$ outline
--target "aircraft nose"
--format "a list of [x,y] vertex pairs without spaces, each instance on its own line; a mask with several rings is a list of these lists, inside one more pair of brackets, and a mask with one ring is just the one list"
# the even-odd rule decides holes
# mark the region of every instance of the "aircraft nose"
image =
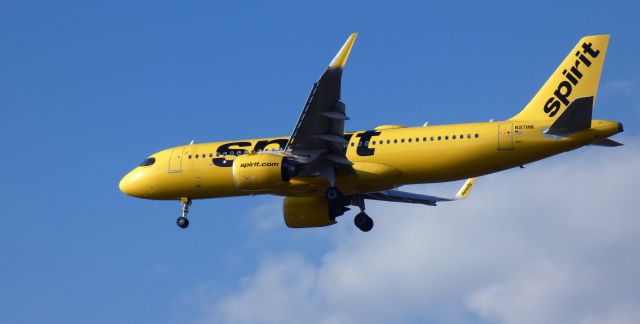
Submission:
[[119,183],[119,187],[120,191],[128,195],[130,195],[130,193],[132,186],[131,181],[132,183],[131,177],[131,173],[129,173],[123,177],[120,181]]
[[144,197],[145,195],[144,191],[141,184],[139,182],[139,173],[134,170],[125,175],[122,179],[119,184],[119,189],[124,193],[131,196],[138,197]]

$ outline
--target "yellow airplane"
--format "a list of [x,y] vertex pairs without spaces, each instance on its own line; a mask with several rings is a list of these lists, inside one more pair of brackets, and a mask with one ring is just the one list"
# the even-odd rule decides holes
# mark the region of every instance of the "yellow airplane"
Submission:
[[[193,144],[166,149],[151,155],[122,179],[119,185],[121,191],[134,197],[159,200],[179,200],[182,205],[181,215],[177,220],[178,227],[185,228],[190,224],[187,216],[192,200],[243,195],[267,194],[284,196],[283,211],[286,224],[293,228],[330,226],[353,205],[361,209],[354,219],[355,226],[367,233],[373,226],[373,220],[364,212],[366,199],[421,204],[435,206],[437,202],[463,199],[468,195],[476,177],[519,166],[587,145],[612,146],[623,145],[607,138],[624,130],[621,123],[604,120],[592,120],[592,111],[609,39],[608,35],[587,36],[581,39],[524,109],[512,118],[503,121],[416,127],[385,125],[366,131],[344,132],[345,105],[341,100],[341,75],[357,35],[353,32],[313,87],[290,137],[282,137]],[[401,185],[452,181],[469,178],[454,197],[447,198],[411,193],[395,190]]]

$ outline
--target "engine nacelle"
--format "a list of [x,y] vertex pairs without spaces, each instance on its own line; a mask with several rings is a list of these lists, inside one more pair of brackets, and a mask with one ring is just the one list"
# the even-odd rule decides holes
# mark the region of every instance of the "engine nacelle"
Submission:
[[288,160],[285,156],[273,154],[248,154],[236,157],[233,163],[232,172],[235,185],[237,189],[245,191],[256,191],[272,189],[285,184],[295,175],[296,171],[295,165]]
[[287,226],[291,228],[322,227],[335,224],[337,222],[329,216],[329,208],[326,199],[322,196],[318,196],[314,197],[285,197],[284,200],[283,209],[284,219]]

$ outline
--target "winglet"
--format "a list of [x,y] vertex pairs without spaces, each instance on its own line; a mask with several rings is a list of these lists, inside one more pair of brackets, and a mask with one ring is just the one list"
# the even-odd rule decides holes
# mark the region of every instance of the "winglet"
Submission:
[[475,182],[475,178],[469,178],[463,185],[458,192],[455,197],[455,200],[461,200],[467,197],[469,194]]
[[357,33],[353,32],[347,40],[333,59],[329,65],[329,68],[333,69],[336,68],[343,68],[346,64],[347,60],[357,36]]

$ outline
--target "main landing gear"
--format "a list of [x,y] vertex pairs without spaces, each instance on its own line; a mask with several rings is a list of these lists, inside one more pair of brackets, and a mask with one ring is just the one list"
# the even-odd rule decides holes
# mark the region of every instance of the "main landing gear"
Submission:
[[189,221],[187,217],[189,211],[189,207],[192,203],[191,199],[187,198],[181,198],[180,200],[182,205],[181,214],[181,216],[177,218],[176,222],[179,227],[184,229],[188,227],[189,225]]
[[361,195],[356,195],[351,197],[351,204],[359,207],[360,211],[354,218],[354,223],[357,228],[364,232],[369,232],[373,228],[374,224],[372,218],[368,216],[365,212],[365,206],[364,197]]
[[354,223],[357,228],[364,232],[369,232],[373,227],[374,223],[371,217],[369,217],[364,211],[357,214],[354,219]]
[[359,207],[360,211],[354,218],[354,223],[357,228],[364,232],[368,232],[373,228],[374,222],[364,211],[365,207],[364,202],[364,198],[362,195],[358,195],[346,197],[344,195],[338,188],[331,186],[325,192],[324,196],[328,203],[330,216],[334,219],[338,216],[342,215],[350,209],[346,206],[353,205]]

